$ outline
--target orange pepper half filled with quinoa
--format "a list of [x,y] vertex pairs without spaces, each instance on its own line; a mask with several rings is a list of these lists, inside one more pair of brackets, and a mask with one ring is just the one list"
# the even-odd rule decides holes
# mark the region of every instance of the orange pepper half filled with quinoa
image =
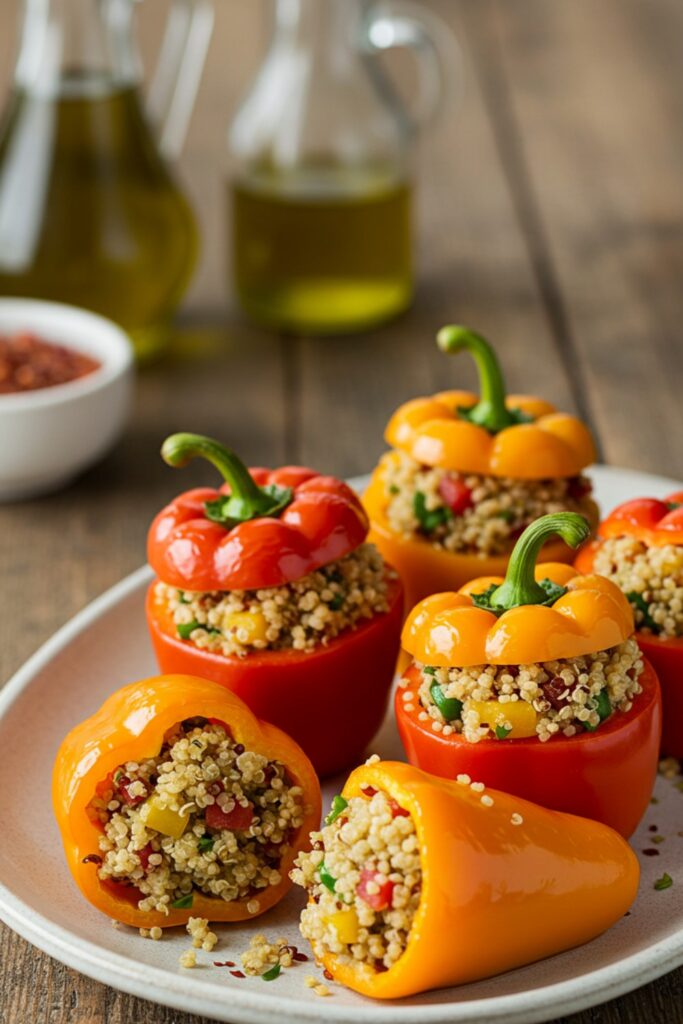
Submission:
[[[594,527],[599,513],[591,497],[591,482],[582,472],[596,457],[594,445],[589,429],[576,417],[561,413],[540,397],[506,394],[502,373],[493,349],[484,338],[464,327],[444,326],[436,339],[443,353],[469,352],[476,361],[480,382],[480,396],[464,391],[448,391],[406,402],[391,417],[384,437],[393,450],[382,456],[363,499],[371,521],[370,538],[403,578],[408,608],[430,594],[457,587],[480,575],[503,575],[514,542],[528,524],[542,514],[566,510],[583,514]],[[561,540],[554,539],[543,553],[548,561],[571,562],[571,552]]]
[[464,775],[455,780],[438,779],[406,763],[376,761],[355,769],[335,802],[322,830],[312,835],[313,849],[298,856],[292,878],[306,889],[310,901],[301,916],[300,929],[334,979],[364,995],[382,999],[401,998],[431,989],[476,981],[586,943],[619,921],[635,898],[639,877],[638,861],[625,840],[609,827],[586,819],[549,810],[507,794],[488,789]]
[[149,929],[187,923],[191,916],[227,922],[253,918],[277,904],[291,885],[287,876],[296,854],[307,847],[309,833],[320,821],[320,789],[313,767],[299,746],[275,726],[259,721],[238,697],[211,681],[170,674],[137,682],[116,691],[95,714],[74,728],[61,743],[53,771],[53,805],[69,869],[83,894],[97,909],[118,922]]
[[589,524],[574,512],[543,516],[524,530],[512,553],[506,577],[487,577],[471,581],[459,591],[432,595],[413,608],[403,629],[403,647],[414,659],[397,688],[395,703],[397,725],[410,762],[450,779],[462,773],[545,806],[603,821],[627,837],[634,831],[648,804],[656,773],[661,727],[661,697],[657,675],[638,649],[630,604],[615,583],[599,575],[580,575],[570,566],[559,563],[535,564],[546,540],[556,533],[572,548],[588,538]]
[[600,525],[597,539],[579,553],[575,565],[580,572],[598,572],[613,580],[625,593],[634,610],[639,646],[657,672],[662,689],[663,705],[662,755],[683,759],[683,491],[675,491],[663,499],[637,498],[618,505]]

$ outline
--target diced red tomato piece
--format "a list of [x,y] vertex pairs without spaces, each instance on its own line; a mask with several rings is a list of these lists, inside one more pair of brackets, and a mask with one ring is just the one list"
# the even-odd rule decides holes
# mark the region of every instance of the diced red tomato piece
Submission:
[[206,807],[205,812],[206,825],[210,828],[217,829],[228,829],[234,831],[246,830],[251,825],[254,815],[252,804],[245,806],[236,803],[232,810],[226,813],[215,803]]
[[[387,909],[391,906],[394,887],[395,883],[388,880],[380,883],[376,882],[379,874],[374,868],[367,867],[362,870],[359,882],[356,887],[356,893],[372,910],[379,911]],[[368,885],[372,883],[379,885],[378,892],[368,892]]]
[[149,843],[140,850],[136,852],[144,871],[147,872],[149,868],[149,857],[154,853],[153,844]]
[[392,818],[401,817],[407,817],[411,814],[409,811],[399,805],[393,798],[389,797],[389,803],[392,815]]
[[147,799],[148,793],[147,787],[144,783],[144,792],[140,794],[132,794],[131,788],[136,780],[132,780],[125,775],[121,775],[116,782],[115,786],[118,796],[129,806],[136,806],[142,803]]
[[377,793],[377,789],[369,785],[361,787],[361,791],[364,796],[370,799]]
[[473,505],[472,496],[471,491],[461,478],[447,474],[441,480],[438,487],[439,493],[444,502],[451,510],[456,515],[460,515]]

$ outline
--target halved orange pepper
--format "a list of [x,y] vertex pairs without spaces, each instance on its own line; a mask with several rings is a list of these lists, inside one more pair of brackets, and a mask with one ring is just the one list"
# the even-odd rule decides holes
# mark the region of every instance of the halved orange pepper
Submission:
[[[597,539],[579,552],[575,564],[578,571],[591,573],[597,552],[606,539],[626,536],[638,539],[649,547],[683,546],[683,491],[677,491],[660,500],[652,498],[633,499],[616,507],[599,526]],[[636,634],[639,646],[656,671],[661,685],[663,706],[663,723],[661,745],[661,754],[683,759],[683,637],[661,637],[650,629],[641,627]]]
[[[557,531],[574,548],[589,535],[588,524],[574,513],[559,513],[542,517],[526,529],[512,553],[506,578],[487,577],[471,581],[457,592],[433,595],[415,606],[404,626],[402,644],[418,664],[437,667],[531,664],[572,658],[617,646],[634,634],[633,614],[628,601],[615,584],[600,575],[580,576],[574,568],[561,564],[535,564],[539,551],[550,532]],[[640,681],[642,688],[630,711],[611,715],[596,730],[569,737],[555,736],[543,744],[531,729],[511,733],[502,739],[487,736],[472,744],[456,731],[446,736],[431,729],[432,721],[420,720],[420,673],[417,666],[410,666],[396,695],[395,710],[399,732],[410,762],[446,778],[466,772],[489,784],[560,810],[584,815],[606,823],[628,837],[635,829],[649,802],[656,773],[661,725],[661,696],[655,671],[646,663]]]
[[101,826],[87,811],[99,787],[118,766],[130,760],[139,761],[159,754],[166,732],[182,720],[197,717],[220,721],[227,726],[233,738],[247,749],[284,764],[293,783],[303,788],[306,816],[281,861],[282,882],[258,892],[259,915],[277,904],[291,886],[288,875],[297,853],[307,845],[309,832],[319,825],[321,805],[320,788],[313,767],[301,748],[279,728],[258,720],[239,697],[215,683],[190,676],[164,675],[129,684],[111,695],[96,713],[74,728],[62,742],[54,765],[52,791],[54,812],[59,827],[69,870],[86,899],[110,918],[135,927],[167,927],[186,923],[191,915],[215,921],[239,921],[257,916],[246,909],[251,897],[230,903],[195,891],[191,908],[170,910],[168,915],[155,911],[141,911],[136,904],[141,897],[137,888],[99,880],[97,862],[89,858],[98,854]]
[[[440,331],[437,340],[443,352],[469,351],[477,362],[480,381],[480,397],[468,391],[446,391],[405,403],[391,417],[384,436],[388,444],[424,465],[465,473],[529,480],[576,476],[597,457],[590,430],[576,417],[558,412],[550,403],[533,396],[506,394],[502,372],[491,346],[479,335],[463,327],[449,326]],[[399,534],[391,528],[387,516],[386,475],[396,451],[384,454],[362,499],[371,521],[370,540],[376,544],[387,561],[399,571],[407,591],[407,608],[431,593],[457,588],[476,576],[504,574],[509,554],[482,556],[478,554],[453,552],[435,546],[425,537]],[[561,540],[551,541],[545,553],[546,561],[572,562],[572,553]],[[588,516],[593,527],[598,521],[598,507],[587,501]]]
[[492,804],[482,803],[482,793],[456,781],[439,779],[405,763],[381,762],[358,767],[350,776],[342,792],[345,799],[362,796],[365,787],[383,790],[412,815],[420,845],[422,881],[420,901],[403,955],[387,971],[377,972],[369,964],[325,953],[323,963],[335,980],[366,996],[383,999],[399,998],[436,988],[476,981],[556,954],[594,939],[621,918],[636,897],[639,878],[638,861],[626,842],[610,828],[582,818],[548,810],[514,796],[487,789]]

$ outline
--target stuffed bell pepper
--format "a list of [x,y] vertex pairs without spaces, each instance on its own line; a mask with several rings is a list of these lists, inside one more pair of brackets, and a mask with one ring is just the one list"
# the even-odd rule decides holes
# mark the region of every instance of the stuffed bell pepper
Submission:
[[[406,589],[407,609],[429,594],[461,586],[475,576],[503,574],[514,542],[529,523],[543,514],[567,510],[583,514],[595,526],[599,512],[591,498],[591,482],[582,472],[596,457],[589,429],[575,417],[557,412],[553,406],[540,398],[507,394],[496,355],[484,338],[463,327],[447,326],[438,333],[438,345],[444,353],[469,352],[476,362],[480,383],[480,397],[466,391],[448,391],[406,402],[391,418],[384,437],[393,450],[382,457],[363,499],[371,521],[371,539],[400,574]],[[555,538],[544,553],[547,560],[570,562],[572,556],[567,546]]]
[[626,842],[613,830],[590,820],[548,810],[507,794],[488,789],[464,775],[456,781],[439,779],[403,762],[368,763],[352,773],[320,832],[312,834],[313,851],[300,854],[291,877],[308,891],[309,902],[301,917],[301,931],[334,979],[368,997],[391,999],[477,980],[559,953],[592,939],[621,919],[635,898],[639,876],[638,861]]
[[258,716],[281,727],[301,744],[321,776],[337,771],[358,759],[379,727],[385,712],[399,648],[403,605],[402,584],[374,546],[366,541],[368,522],[360,501],[345,483],[301,467],[248,470],[234,454],[215,441],[193,434],[176,434],[166,440],[161,455],[171,466],[182,466],[196,456],[207,458],[226,480],[219,490],[202,488],[183,493],[157,515],[148,534],[148,559],[158,578],[150,588],[147,601],[148,624],[161,671],[199,675],[222,684],[238,694]]
[[192,915],[215,921],[238,921],[257,916],[276,904],[289,888],[288,874],[297,853],[307,847],[309,833],[320,821],[320,789],[313,767],[298,745],[276,727],[259,721],[239,698],[214,682],[183,676],[163,676],[131,684],[114,693],[95,714],[71,731],[59,749],[53,775],[53,803],[70,871],[84,896],[99,910],[126,925],[147,928],[185,924]]
[[683,491],[678,491],[661,500],[650,498],[636,499],[618,506],[600,526],[598,539],[581,551],[575,564],[579,571],[597,572],[610,578],[622,589],[634,610],[638,642],[643,653],[656,669],[662,689],[663,710],[662,751],[665,755],[683,759]]
[[599,575],[579,576],[574,568],[561,563],[535,564],[543,544],[556,533],[572,548],[588,538],[589,526],[579,515],[565,512],[542,517],[526,529],[513,550],[505,579],[488,577],[472,581],[459,591],[434,595],[415,606],[403,630],[403,646],[414,659],[396,693],[396,721],[410,762],[450,779],[461,773],[543,805],[599,820],[628,837],[635,829],[649,802],[656,772],[661,728],[661,699],[657,677],[635,642],[632,608],[616,584]]

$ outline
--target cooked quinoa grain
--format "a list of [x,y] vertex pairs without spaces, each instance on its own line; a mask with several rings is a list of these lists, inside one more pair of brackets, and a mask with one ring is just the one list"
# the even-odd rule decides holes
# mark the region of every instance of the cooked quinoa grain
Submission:
[[525,723],[530,720],[538,738],[544,742],[559,734],[570,737],[584,730],[594,730],[613,712],[629,712],[634,698],[642,691],[638,680],[643,668],[643,661],[635,639],[630,638],[619,646],[593,654],[564,660],[517,666],[484,665],[450,669],[422,666],[418,696],[426,721],[432,720],[432,727],[443,735],[460,734],[469,742],[475,743],[485,738],[514,738],[514,725],[519,719],[519,702],[523,703]]
[[[257,893],[281,882],[280,863],[304,817],[303,791],[292,783],[283,765],[253,752],[236,743],[224,726],[197,719],[180,723],[166,735],[160,754],[139,762],[125,762],[100,785],[88,811],[103,829],[99,844],[103,860],[98,872],[99,879],[137,889],[139,910],[169,913],[171,907],[191,907],[194,891],[229,902],[249,899],[247,907],[253,914],[260,909]],[[191,918],[187,926],[196,947],[211,950],[217,940],[204,918]]]
[[594,506],[590,500],[591,482],[585,477],[527,480],[459,473],[422,465],[403,452],[393,451],[383,457],[385,494],[387,501],[386,513],[390,527],[397,533],[423,536],[434,545],[453,552],[477,553],[483,556],[509,552],[522,531],[528,524],[544,514],[565,511],[577,512],[594,519]]
[[290,968],[294,962],[295,947],[289,945],[286,937],[281,937],[272,942],[263,934],[258,934],[253,937],[247,950],[241,954],[240,960],[245,973],[252,976],[261,975],[269,969],[278,965],[282,968]]
[[421,871],[418,841],[412,817],[385,793],[372,789],[363,797],[353,797],[334,822],[311,836],[313,851],[299,855],[291,878],[307,890],[313,901],[302,911],[300,926],[302,935],[309,940],[317,958],[331,952],[342,960],[361,961],[380,971],[390,968],[405,951],[421,893]]
[[288,649],[308,651],[331,640],[342,632],[375,615],[387,611],[387,581],[389,572],[374,544],[363,544],[343,558],[289,584],[266,589],[201,593],[182,591],[159,582],[155,590],[156,600],[171,612],[180,638],[191,640],[196,646],[228,655],[246,656],[250,651]]
[[627,537],[605,539],[597,548],[594,560],[594,571],[610,578],[623,590],[633,605],[637,628],[664,637],[683,637],[683,547],[675,545],[648,546],[638,539]]

